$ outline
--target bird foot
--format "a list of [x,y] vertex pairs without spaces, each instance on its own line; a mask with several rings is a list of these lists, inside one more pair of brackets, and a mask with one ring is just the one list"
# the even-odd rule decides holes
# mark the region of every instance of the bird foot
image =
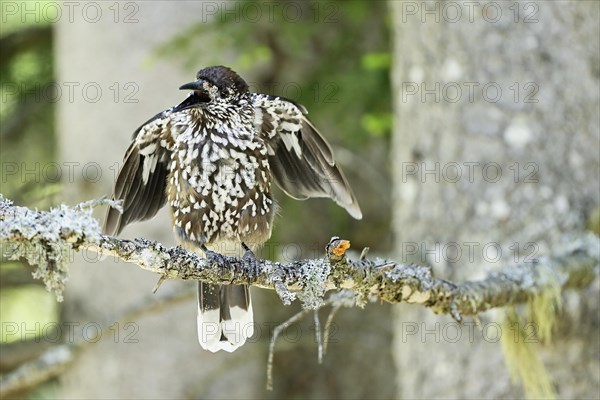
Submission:
[[216,252],[209,250],[204,246],[202,246],[202,249],[205,254],[206,259],[213,265],[215,264],[223,268],[227,265],[227,262],[226,257]]

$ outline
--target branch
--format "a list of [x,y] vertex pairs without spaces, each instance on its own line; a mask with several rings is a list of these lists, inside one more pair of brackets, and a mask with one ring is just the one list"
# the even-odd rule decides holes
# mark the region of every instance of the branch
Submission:
[[[56,345],[55,341],[48,340],[49,337],[57,337],[52,335],[58,335],[57,329],[54,328],[49,331],[47,335],[44,335],[30,339],[13,341],[8,343],[0,343],[0,353],[2,356],[0,359],[0,373],[4,373],[12,370],[25,363],[38,358],[52,347]],[[0,383],[0,394],[2,394],[2,386]],[[0,375],[0,380],[2,376]]]
[[66,344],[62,344],[49,349],[38,358],[33,361],[25,363],[10,373],[0,377],[0,394],[3,399],[6,396],[12,396],[18,393],[22,393],[54,377],[61,375],[68,367],[74,359],[74,350],[72,345]]
[[[7,372],[0,375],[0,399],[23,396],[28,390],[46,381],[61,375],[71,364],[76,358],[81,350],[98,343],[77,337],[67,343],[57,344],[48,342],[45,337],[25,341],[17,341],[7,344],[0,345],[0,372]],[[127,322],[138,319],[147,314],[160,312],[165,308],[192,299],[196,294],[196,289],[192,290],[178,290],[165,293],[159,296],[143,298],[134,306],[120,317],[117,322],[118,326],[126,326]],[[101,332],[110,329],[114,329],[114,322],[110,322],[110,328],[107,324],[101,327]],[[53,337],[54,333],[48,333],[46,337]],[[101,340],[107,339],[103,335]]]
[[358,261],[349,261],[344,254],[349,242],[335,237],[327,246],[326,256],[320,259],[296,261],[288,263],[257,260],[255,274],[248,261],[230,257],[210,261],[180,247],[167,248],[159,243],[145,239],[125,240],[102,235],[98,222],[91,216],[92,207],[103,204],[116,205],[113,201],[102,199],[84,203],[72,208],[63,205],[47,212],[31,210],[17,206],[0,196],[0,243],[6,256],[13,259],[22,257],[39,267],[33,276],[43,279],[48,289],[54,291],[60,300],[67,272],[68,251],[87,249],[103,255],[111,255],[160,275],[162,279],[200,280],[208,283],[231,284],[246,284],[276,290],[285,305],[299,297],[305,308],[315,309],[321,307],[326,290],[345,289],[355,292],[357,304],[362,305],[372,294],[391,303],[405,302],[424,305],[441,314],[449,314],[459,322],[463,316],[472,316],[489,309],[527,301],[551,287],[572,288],[584,288],[592,282],[598,274],[600,255],[600,241],[595,235],[583,235],[570,241],[569,245],[552,256],[540,258],[534,262],[515,265],[491,274],[483,280],[455,283],[434,277],[429,267],[401,263],[378,259],[371,260],[362,256]]

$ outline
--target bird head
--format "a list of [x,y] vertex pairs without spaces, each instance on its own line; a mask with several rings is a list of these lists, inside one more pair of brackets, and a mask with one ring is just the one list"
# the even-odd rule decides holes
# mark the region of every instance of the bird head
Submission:
[[192,90],[192,95],[197,103],[205,103],[229,101],[237,98],[243,94],[248,93],[248,85],[239,75],[229,68],[224,66],[214,66],[201,69],[196,76],[197,80],[180,86],[179,90]]

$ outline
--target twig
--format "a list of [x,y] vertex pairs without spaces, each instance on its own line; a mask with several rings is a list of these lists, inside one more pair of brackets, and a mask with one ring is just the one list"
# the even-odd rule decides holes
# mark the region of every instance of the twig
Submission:
[[313,313],[315,328],[315,338],[317,345],[318,355],[317,359],[319,364],[322,364],[323,360],[323,338],[321,334],[321,329],[319,317],[318,312],[318,310],[313,310],[314,315]]
[[52,348],[43,353],[40,357],[33,361],[25,363],[10,373],[2,376],[0,379],[0,397],[4,398],[17,392],[23,391],[34,387],[45,381],[62,373],[74,359],[74,349],[72,344],[64,344]]
[[308,309],[304,309],[274,328],[272,336],[270,341],[269,348],[268,358],[267,363],[267,381],[266,388],[269,392],[273,390],[273,377],[272,373],[273,367],[274,349],[277,339],[282,332],[294,323],[295,323],[305,316],[305,315],[311,311]]
[[[314,314],[315,330],[315,336],[318,348],[318,361],[320,365],[326,352],[327,341],[329,336],[330,326],[334,315],[337,310],[342,307],[354,307],[356,304],[356,297],[354,293],[346,290],[342,290],[329,296],[318,309],[313,310]],[[282,332],[294,323],[298,322],[302,318],[310,312],[310,309],[304,309],[293,316],[281,324],[274,328],[273,335],[270,342],[267,366],[267,390],[271,391],[273,388],[272,384],[273,380],[272,370],[274,354],[274,347],[278,337]],[[318,310],[327,306],[333,306],[332,311],[329,315],[325,329],[324,335],[321,334],[320,322],[318,316]],[[323,344],[323,339],[326,342]]]
[[323,350],[324,357],[327,353],[330,334],[330,329],[334,318],[337,313],[341,307],[340,305],[337,305],[333,306],[327,318],[324,330],[323,339],[324,343]]

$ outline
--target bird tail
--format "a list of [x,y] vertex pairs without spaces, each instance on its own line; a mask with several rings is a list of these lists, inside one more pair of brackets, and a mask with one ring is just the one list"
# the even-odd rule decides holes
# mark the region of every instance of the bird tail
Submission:
[[247,285],[216,285],[199,282],[198,289],[198,315],[197,319],[199,343],[203,349],[215,352],[222,350],[232,352],[244,344],[248,338],[254,334],[253,314],[249,288]]

